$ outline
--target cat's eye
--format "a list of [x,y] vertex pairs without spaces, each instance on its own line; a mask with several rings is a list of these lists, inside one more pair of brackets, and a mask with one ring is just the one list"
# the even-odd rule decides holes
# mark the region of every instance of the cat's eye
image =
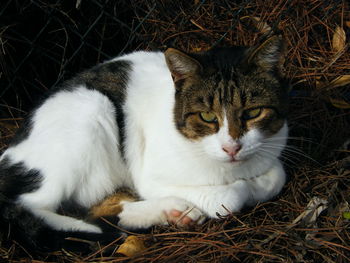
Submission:
[[200,116],[202,120],[209,123],[213,123],[217,122],[217,117],[215,113],[211,112],[200,112]]
[[261,115],[262,109],[260,108],[254,108],[256,109],[252,109],[244,111],[242,116],[243,120],[250,120],[256,118]]

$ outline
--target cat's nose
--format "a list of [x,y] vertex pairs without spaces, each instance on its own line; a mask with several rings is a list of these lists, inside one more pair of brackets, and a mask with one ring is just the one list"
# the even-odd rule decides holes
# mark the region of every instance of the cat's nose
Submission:
[[233,157],[238,153],[242,146],[240,144],[237,144],[233,145],[223,145],[222,147],[223,151],[224,151],[229,155]]

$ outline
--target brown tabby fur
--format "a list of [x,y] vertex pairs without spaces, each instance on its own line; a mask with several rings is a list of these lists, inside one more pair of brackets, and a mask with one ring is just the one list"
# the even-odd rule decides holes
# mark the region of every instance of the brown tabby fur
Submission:
[[[177,128],[185,137],[194,140],[217,132],[223,124],[223,119],[225,112],[228,120],[229,134],[236,140],[253,127],[259,127],[268,134],[272,134],[278,131],[283,125],[287,109],[286,88],[279,72],[282,52],[282,42],[280,37],[274,36],[257,47],[253,48],[231,48],[230,52],[224,49],[217,49],[204,53],[187,55],[173,49],[168,49],[165,53],[168,66],[173,76],[176,89],[176,100],[174,110],[175,121]],[[199,112],[215,112],[218,123],[208,123],[200,119]],[[256,108],[262,108],[261,116],[247,121],[243,118],[245,111]],[[277,53],[277,57],[271,57],[271,54]],[[231,57],[233,52],[235,56]]]

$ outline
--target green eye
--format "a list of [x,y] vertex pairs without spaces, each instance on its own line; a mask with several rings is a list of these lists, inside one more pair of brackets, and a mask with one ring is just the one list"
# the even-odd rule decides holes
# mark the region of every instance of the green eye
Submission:
[[250,120],[256,118],[261,115],[262,109],[260,108],[257,108],[253,109],[244,111],[243,115],[242,116],[243,119],[246,120]]
[[200,112],[200,116],[202,120],[206,122],[211,123],[217,122],[217,118],[215,114],[216,113],[210,112]]

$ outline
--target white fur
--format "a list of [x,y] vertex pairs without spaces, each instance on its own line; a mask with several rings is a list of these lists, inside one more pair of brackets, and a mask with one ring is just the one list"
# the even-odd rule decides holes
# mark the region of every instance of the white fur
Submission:
[[74,221],[70,218],[62,216],[58,217],[48,212],[54,212],[63,200],[73,199],[83,206],[88,207],[98,202],[110,194],[119,186],[125,185],[127,174],[127,170],[121,159],[118,147],[118,128],[116,124],[114,106],[105,96],[96,91],[89,90],[82,86],[72,91],[62,91],[50,98],[34,113],[33,128],[28,138],[19,144],[8,149],[4,154],[14,163],[22,162],[29,169],[39,170],[44,177],[41,187],[37,190],[20,196],[19,201],[22,205],[30,209],[45,220],[53,227],[60,230],[75,230],[80,223],[82,229],[92,233],[91,225],[85,227],[77,220],[75,225],[67,224]]
[[150,227],[154,225],[163,225],[168,224],[169,216],[170,212],[174,209],[183,212],[183,215],[190,217],[193,221],[197,221],[197,223],[203,222],[204,217],[201,211],[189,202],[183,199],[175,197],[166,197],[159,199],[149,199],[144,201],[132,202],[123,201],[123,211],[118,215],[120,219],[119,224],[120,226],[131,229],[140,228],[146,228]]
[[[87,208],[97,203],[121,186],[135,187],[136,192],[146,201],[124,204],[124,209],[120,216],[120,224],[129,228],[146,227],[167,222],[163,212],[175,209],[185,212],[190,206],[196,208],[189,216],[196,221],[203,213],[211,217],[227,214],[231,211],[238,211],[245,205],[267,200],[279,192],[285,181],[285,174],[278,158],[286,142],[287,124],[275,135],[268,145],[262,133],[258,129],[254,129],[245,134],[239,141],[234,141],[228,134],[227,119],[218,133],[194,142],[187,139],[176,130],[173,117],[174,97],[175,90],[163,53],[137,52],[116,59],[129,60],[132,64],[124,107],[125,114],[125,155],[126,163],[122,160],[118,147],[118,129],[115,119],[115,110],[108,98],[96,91],[88,90],[83,85],[71,91],[61,91],[46,101],[34,114],[34,128],[29,137],[18,145],[10,148],[4,153],[13,163],[22,162],[30,169],[38,169],[45,177],[41,187],[32,193],[23,194],[20,198],[20,202],[57,229],[70,230],[77,229],[92,232],[100,232],[98,228],[75,219],[64,217],[53,213],[63,200],[74,199]],[[230,163],[227,155],[222,149],[223,144],[242,144],[242,148],[237,157],[238,163]]]

